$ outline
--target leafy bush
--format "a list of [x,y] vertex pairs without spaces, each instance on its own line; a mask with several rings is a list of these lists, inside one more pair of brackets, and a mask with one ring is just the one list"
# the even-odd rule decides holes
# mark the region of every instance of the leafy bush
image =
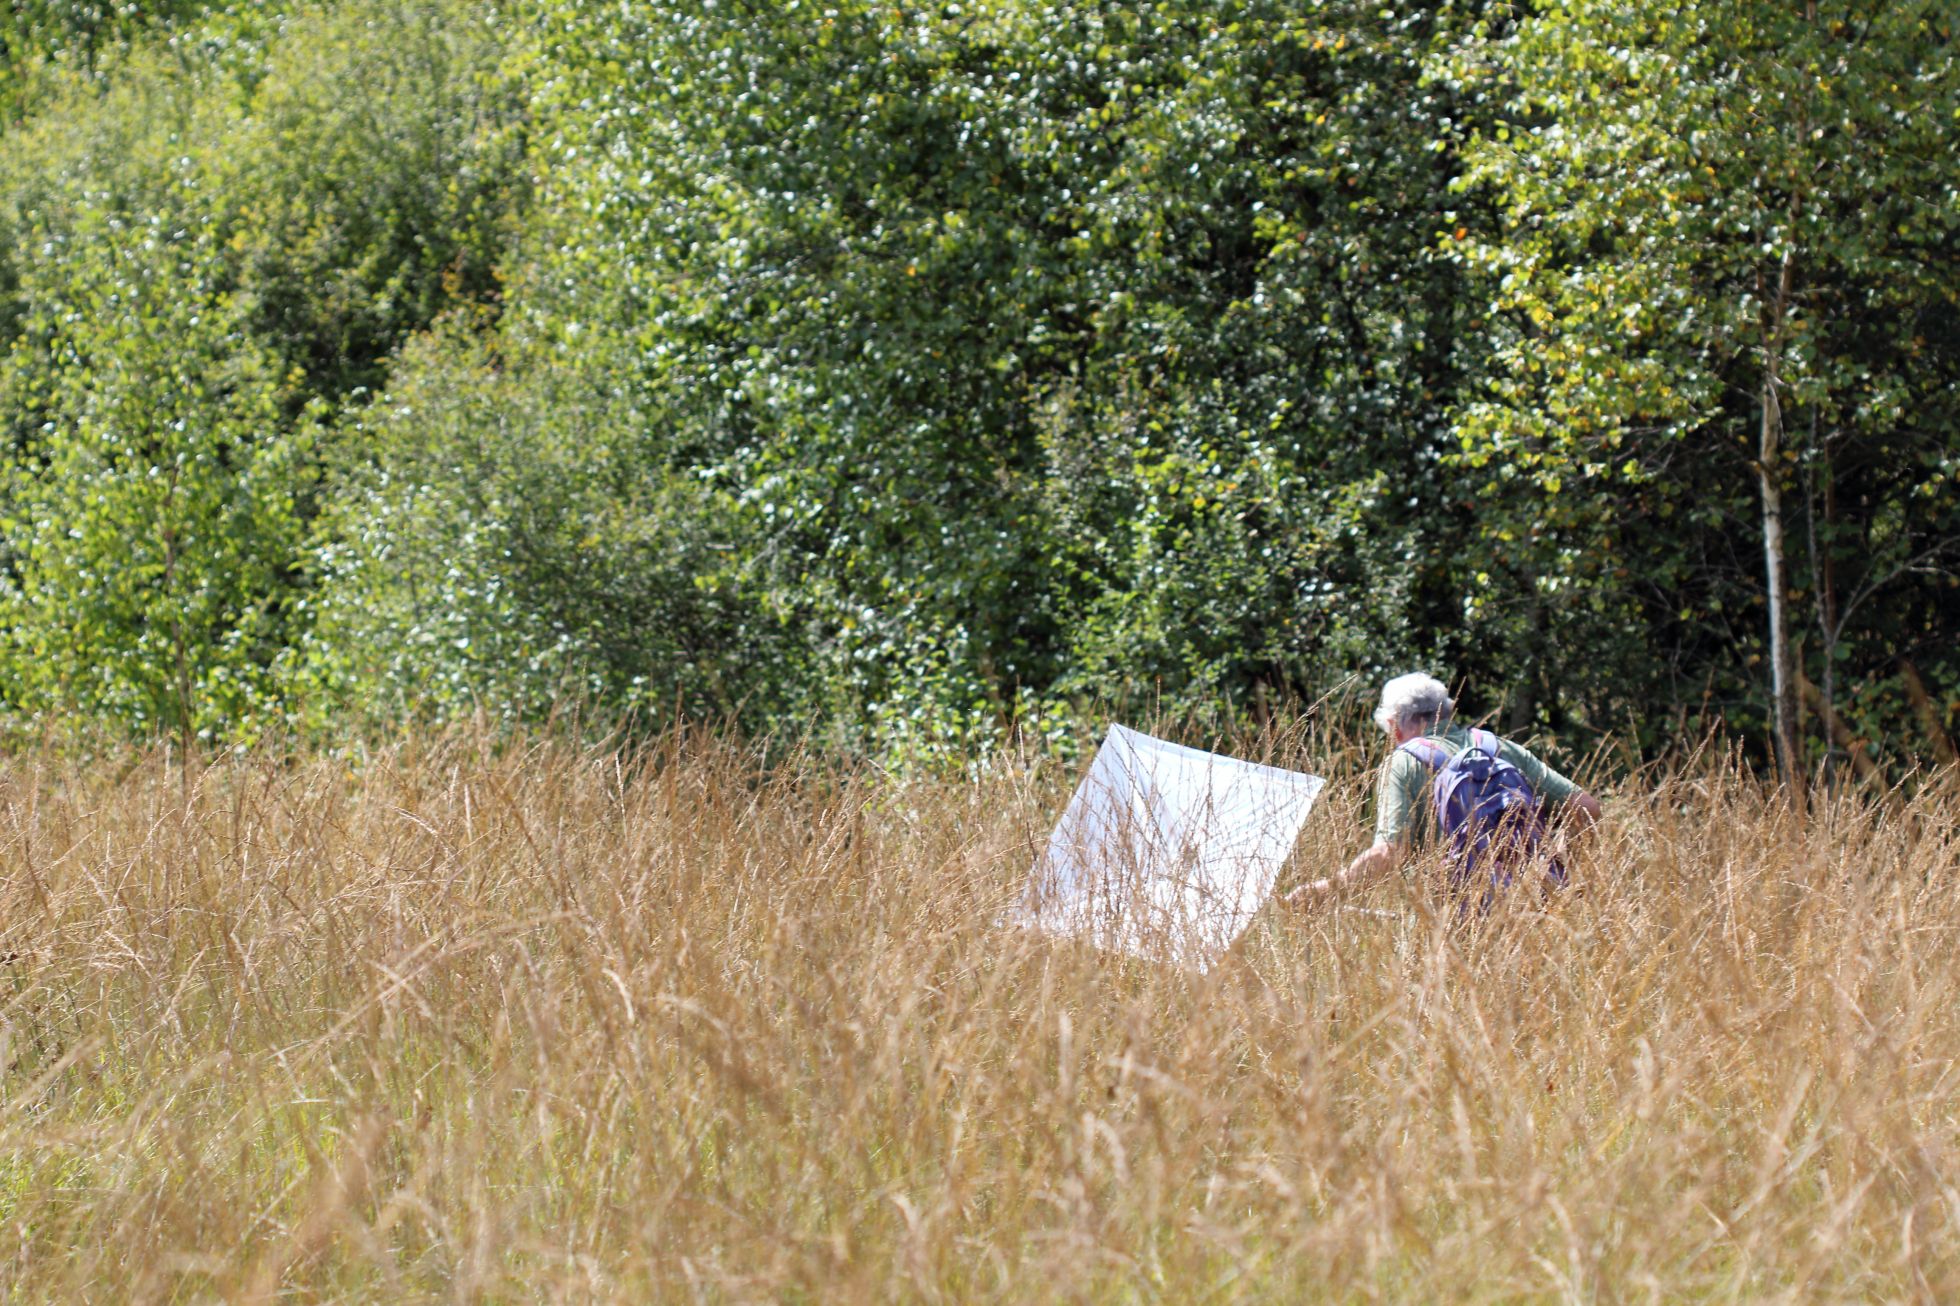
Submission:
[[5,337],[7,656],[0,664],[0,696],[18,711],[106,719],[132,731],[249,737],[290,711],[281,677],[304,633],[307,521],[316,513],[322,415],[381,375],[398,344],[454,303],[496,304],[495,261],[525,195],[517,103],[501,70],[506,50],[493,12],[469,6],[378,1],[271,15],[210,13],[159,43],[125,42],[106,51],[95,75],[48,83],[31,119],[10,133],[0,180],[0,329]]
[[297,506],[310,481],[311,418],[285,419],[276,366],[246,330],[246,308],[225,289],[213,235],[89,214],[65,233],[55,257],[27,269],[25,335],[0,373],[0,403],[42,419],[24,437],[0,487],[0,541],[8,566],[0,591],[0,683],[14,712],[71,724],[108,718],[137,731],[207,739],[253,734],[281,716],[271,667],[288,638],[302,528]]
[[744,559],[732,549],[728,496],[647,454],[651,420],[573,360],[553,357],[516,361],[488,350],[467,323],[420,338],[401,358],[393,388],[342,433],[343,459],[321,527],[320,580],[301,666],[308,711],[323,726],[344,723],[348,713],[370,722],[489,713],[504,719],[543,717],[568,700],[604,711],[667,714],[679,707],[762,725],[795,686],[795,665],[782,630],[742,575]]
[[394,349],[458,302],[495,305],[500,297],[498,265],[528,197],[520,83],[505,67],[510,45],[500,8],[419,0],[366,0],[288,19],[253,74],[246,115],[210,155],[206,187],[229,229],[236,276],[255,298],[258,334],[320,395],[339,396],[382,384]]
[[674,444],[735,495],[773,594],[810,629],[826,700],[889,731],[1014,719],[1059,696],[1241,698],[1258,685],[1297,694],[1328,682],[1335,659],[1413,650],[1399,595],[1418,593],[1416,541],[1450,522],[1403,523],[1437,488],[1421,467],[1444,429],[1431,398],[1450,382],[1454,271],[1427,255],[1450,166],[1431,149],[1445,105],[1414,91],[1435,18],[1336,5],[1303,19],[1291,5],[1162,3],[1139,10],[1033,2],[937,16],[859,2],[817,10],[738,4],[603,10],[561,5],[540,118],[568,164],[547,185],[545,208],[563,215],[539,277],[547,319],[617,330],[681,429]]

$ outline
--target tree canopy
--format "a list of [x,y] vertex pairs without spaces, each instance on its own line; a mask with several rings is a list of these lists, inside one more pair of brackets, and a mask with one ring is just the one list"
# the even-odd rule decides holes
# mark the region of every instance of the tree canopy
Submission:
[[1583,748],[1610,731],[1651,752],[1726,726],[1792,765],[1877,768],[1948,755],[1960,712],[1960,67],[1946,5],[1773,6],[1747,0],[1355,3],[1350,0],[987,0],[929,5],[743,0],[265,3],[15,6],[0,28],[0,420],[0,710],[14,721],[243,742],[268,731],[370,729],[463,715],[698,713],[907,757],[969,753],[1014,734],[1068,738],[1088,709],[1260,713],[1415,665],[1461,678],[1471,707]]

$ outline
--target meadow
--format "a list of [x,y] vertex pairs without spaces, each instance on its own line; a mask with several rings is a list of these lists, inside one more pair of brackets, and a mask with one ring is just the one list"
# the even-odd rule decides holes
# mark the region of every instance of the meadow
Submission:
[[[1567,894],[1460,924],[1419,869],[1324,911],[1273,919],[1238,961],[1201,976],[1043,941],[998,923],[1078,772],[1049,758],[1008,758],[974,776],[901,777],[804,749],[765,750],[679,729],[633,747],[447,732],[360,754],[193,763],[163,748],[80,762],[28,751],[0,763],[0,1279],[7,1301],[1288,1301],[1953,1300],[1960,1295],[1960,784],[1936,775],[1898,792],[1850,787],[1801,813],[1717,748],[1600,788],[1608,813]],[[1375,739],[1310,723],[1212,744],[1331,777],[1296,855],[1297,873],[1321,873],[1359,847]]]

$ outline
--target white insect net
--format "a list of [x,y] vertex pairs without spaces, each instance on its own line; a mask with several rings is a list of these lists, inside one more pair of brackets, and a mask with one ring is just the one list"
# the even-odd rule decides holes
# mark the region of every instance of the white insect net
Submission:
[[1047,932],[1086,939],[1098,946],[1201,969],[1208,968],[1240,934],[1265,902],[1324,783],[1323,779],[1176,745],[1113,725],[1034,868],[1018,916],[1022,922]]

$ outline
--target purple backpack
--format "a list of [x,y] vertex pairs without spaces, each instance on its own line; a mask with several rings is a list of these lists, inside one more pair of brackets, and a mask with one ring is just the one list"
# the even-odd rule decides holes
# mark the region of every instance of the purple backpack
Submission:
[[[1484,881],[1481,908],[1488,909],[1497,893],[1509,885],[1517,868],[1534,859],[1542,842],[1545,828],[1541,801],[1521,772],[1499,755],[1497,738],[1485,730],[1472,730],[1470,745],[1454,758],[1433,740],[1418,738],[1400,746],[1433,772],[1432,797],[1438,829],[1451,840],[1451,887],[1461,890]],[[1550,884],[1564,884],[1565,870],[1554,857],[1544,863],[1544,876]]]

